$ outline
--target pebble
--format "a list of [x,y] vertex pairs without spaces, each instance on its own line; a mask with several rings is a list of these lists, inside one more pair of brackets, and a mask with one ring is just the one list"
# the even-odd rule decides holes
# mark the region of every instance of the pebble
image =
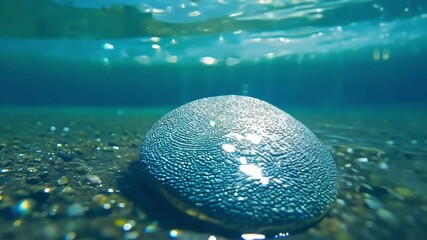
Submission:
[[69,186],[66,186],[66,188],[65,186],[61,192],[61,194],[68,195],[70,195],[75,193],[75,190]]
[[60,186],[65,185],[69,183],[69,179],[65,176],[62,176],[61,178],[57,180],[58,185]]
[[86,177],[87,181],[88,179],[90,183],[96,185],[101,184],[102,182],[99,176],[97,175],[88,174]]
[[338,197],[336,201],[339,205],[344,206],[346,205],[345,201],[339,198]]
[[395,215],[391,212],[383,208],[381,208],[377,210],[377,214],[381,219],[385,221],[393,224],[397,222],[397,219]]
[[407,188],[403,187],[396,187],[394,190],[395,192],[404,197],[410,198],[414,198],[416,197],[416,193],[413,191]]
[[83,206],[82,204],[78,203],[74,203],[68,207],[66,211],[68,216],[72,217],[76,217],[84,215],[88,208]]
[[364,157],[362,158],[356,158],[355,160],[361,163],[365,163],[368,162],[368,158]]
[[60,206],[59,204],[55,204],[51,206],[48,211],[48,215],[53,216],[55,216],[58,212],[60,210]]
[[92,202],[97,206],[102,206],[107,203],[109,202],[109,197],[108,199],[107,195],[101,194],[97,194],[92,197]]
[[365,199],[364,198],[364,202],[369,208],[373,209],[377,209],[383,206],[381,202],[375,197],[371,195],[367,194],[365,195],[367,195]]
[[389,168],[387,163],[383,162],[379,163],[378,162],[378,167],[379,169],[388,170]]
[[157,221],[155,221],[147,225],[144,229],[144,233],[153,233],[159,231],[159,226]]

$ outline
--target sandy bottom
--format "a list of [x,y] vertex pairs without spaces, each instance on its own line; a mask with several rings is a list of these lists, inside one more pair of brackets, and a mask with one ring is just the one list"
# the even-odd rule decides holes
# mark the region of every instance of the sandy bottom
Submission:
[[[240,237],[240,233],[231,233],[187,217],[171,206],[154,196],[153,192],[146,188],[138,173],[139,148],[145,133],[154,122],[164,114],[165,110],[147,109],[143,110],[121,109],[23,108],[1,107],[0,112],[0,239],[179,239],[234,239]],[[396,108],[392,109],[315,110],[311,109],[293,109],[288,112],[309,127],[332,152],[340,172],[340,189],[338,198],[334,206],[320,223],[301,233],[290,236],[291,239],[423,239],[427,233],[427,112],[419,109]]]

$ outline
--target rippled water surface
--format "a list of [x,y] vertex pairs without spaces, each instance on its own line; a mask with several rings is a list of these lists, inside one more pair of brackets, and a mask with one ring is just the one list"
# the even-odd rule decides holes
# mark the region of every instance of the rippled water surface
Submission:
[[337,1],[305,0],[268,0],[224,1],[220,0],[192,1],[103,1],[55,0],[53,4],[44,0],[45,6],[38,4],[21,11],[29,14],[44,7],[46,15],[36,16],[27,23],[21,19],[23,26],[31,29],[33,23],[37,31],[24,30],[20,32],[3,30],[3,35],[9,38],[2,40],[1,51],[11,54],[22,51],[39,56],[57,56],[105,63],[130,62],[145,64],[170,63],[175,64],[200,62],[207,65],[218,64],[234,65],[244,62],[253,62],[266,61],[278,58],[292,58],[297,61],[316,58],[327,54],[370,49],[373,59],[387,59],[394,54],[402,52],[416,52],[425,47],[427,20],[426,3],[421,1],[341,0]]

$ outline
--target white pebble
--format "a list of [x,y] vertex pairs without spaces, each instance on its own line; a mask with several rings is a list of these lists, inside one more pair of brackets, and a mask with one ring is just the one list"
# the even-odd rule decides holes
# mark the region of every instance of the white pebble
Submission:
[[89,183],[96,184],[101,184],[102,182],[99,176],[95,175],[92,175],[90,174],[85,177],[91,182]]
[[364,158],[366,157],[362,158],[356,158],[355,160],[359,162],[364,163],[368,162],[368,158]]

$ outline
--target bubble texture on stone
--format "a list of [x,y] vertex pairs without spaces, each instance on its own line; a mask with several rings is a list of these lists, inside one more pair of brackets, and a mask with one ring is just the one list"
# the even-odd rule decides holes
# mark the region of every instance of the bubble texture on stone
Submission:
[[180,209],[190,215],[225,227],[243,232],[247,231],[268,232],[273,231],[290,232],[300,230],[321,219],[337,198],[337,170],[333,158],[317,137],[301,123],[283,111],[266,102],[251,97],[231,95],[205,98],[188,103],[170,112],[155,123],[144,139],[141,149],[141,162],[144,167],[143,174],[153,181],[162,194]]

